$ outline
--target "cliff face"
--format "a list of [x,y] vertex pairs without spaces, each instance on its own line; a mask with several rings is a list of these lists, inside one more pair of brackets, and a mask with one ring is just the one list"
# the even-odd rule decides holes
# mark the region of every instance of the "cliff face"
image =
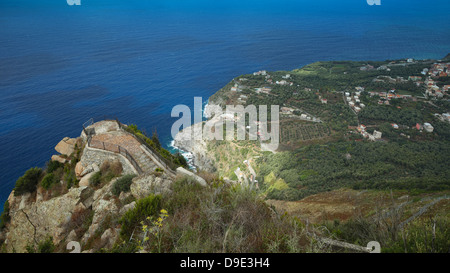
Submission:
[[191,153],[193,157],[193,161],[194,165],[202,170],[210,172],[215,172],[216,170],[213,159],[209,157],[207,147],[207,143],[202,137],[202,123],[198,123],[184,129],[177,134],[174,140],[174,146]]

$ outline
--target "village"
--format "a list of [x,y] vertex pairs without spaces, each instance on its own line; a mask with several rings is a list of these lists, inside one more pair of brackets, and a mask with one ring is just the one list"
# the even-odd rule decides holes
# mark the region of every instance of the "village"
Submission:
[[[421,95],[417,94],[409,94],[405,91],[392,88],[382,91],[367,90],[365,87],[357,86],[353,90],[335,91],[328,92],[342,94],[344,104],[348,106],[357,117],[362,110],[369,104],[375,103],[381,106],[389,106],[401,109],[401,106],[398,105],[398,101],[410,102],[425,101],[432,104],[432,101],[445,98],[448,94],[450,85],[440,83],[439,79],[443,77],[447,77],[450,72],[450,62],[440,62],[438,61],[423,69],[419,75],[411,75],[407,77],[389,75],[378,75],[372,81],[375,83],[385,84],[388,86],[413,83],[424,92]],[[233,93],[238,93],[237,103],[246,105],[251,93],[258,95],[267,95],[276,97],[279,95],[273,92],[274,86],[287,87],[298,86],[290,73],[274,76],[265,70],[253,72],[252,76],[263,76],[265,83],[257,87],[249,87],[246,83],[250,78],[241,77],[234,80],[234,85],[229,89]],[[317,123],[323,122],[320,117],[314,115],[297,106],[290,105],[288,100],[280,106],[280,113],[283,118],[294,119]],[[392,62],[375,67],[371,65],[365,65],[359,68],[360,72],[371,71],[383,71],[390,72],[395,67],[413,65],[419,63],[413,59],[410,58],[403,61],[397,62]],[[401,124],[391,123],[392,129],[416,129],[420,132],[425,132],[429,133],[433,132],[434,128],[431,121],[420,124]],[[359,123],[358,126],[349,126],[365,138],[372,141],[383,141],[382,132],[375,130],[371,133],[368,132],[366,125]],[[321,104],[325,105],[330,102],[318,89],[304,88],[299,91],[293,91],[291,95],[295,96],[300,92],[311,92],[317,96]],[[434,116],[442,121],[450,123],[450,113],[435,113]],[[242,92],[249,89],[252,92]]]

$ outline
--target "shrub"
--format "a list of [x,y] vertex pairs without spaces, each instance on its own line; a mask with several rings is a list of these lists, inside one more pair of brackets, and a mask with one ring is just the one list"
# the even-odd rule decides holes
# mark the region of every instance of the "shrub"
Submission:
[[111,173],[115,177],[120,176],[123,170],[123,167],[120,161],[118,160],[111,161],[107,160],[108,161],[104,161],[100,167],[100,169],[101,173],[107,175],[105,174]]
[[130,186],[132,183],[132,179],[136,176],[134,175],[126,175],[116,180],[112,188],[112,193],[117,196],[119,196],[121,192],[129,192],[130,190]]
[[89,178],[89,184],[94,187],[95,187],[101,184],[102,173],[99,171],[95,173]]
[[47,173],[49,174],[45,175],[41,182],[41,186],[45,189],[48,190],[52,185],[57,183],[58,181],[58,180],[57,176],[53,173]]
[[38,253],[53,253],[55,249],[55,245],[54,245],[52,237],[48,237],[45,241],[40,242],[38,245]]
[[28,253],[53,253],[55,249],[55,245],[54,245],[52,237],[48,237],[47,239],[38,243],[37,250],[35,246],[29,245],[26,246],[26,249]]
[[77,185],[78,181],[76,178],[76,175],[74,169],[69,169],[66,173],[64,177],[64,181],[68,182],[67,183],[67,187],[69,190],[72,186]]
[[2,230],[10,220],[9,209],[9,203],[7,200],[4,205],[4,208],[2,214],[0,216],[0,230]]
[[59,168],[63,167],[65,165],[63,164],[62,163],[58,161],[54,161],[50,160],[51,161],[48,161],[46,165],[47,165],[47,170],[46,168],[47,173],[51,173],[58,169]]
[[34,192],[39,181],[42,175],[42,169],[36,167],[30,169],[26,171],[24,175],[17,180],[16,183],[14,190],[14,194],[15,196],[19,196],[25,194],[25,193]]
[[134,208],[126,212],[120,220],[121,228],[120,234],[123,240],[128,241],[135,228],[139,225],[139,223],[148,217],[154,216],[160,211],[161,201],[161,195],[156,195],[150,194],[148,197],[138,200]]

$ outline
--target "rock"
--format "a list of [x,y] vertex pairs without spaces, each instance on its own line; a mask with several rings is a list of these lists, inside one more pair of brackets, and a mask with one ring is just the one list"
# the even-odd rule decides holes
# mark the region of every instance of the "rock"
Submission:
[[105,248],[110,249],[114,244],[118,237],[118,233],[115,229],[111,228],[109,228],[103,233],[101,237],[101,241]]
[[79,186],[81,187],[88,186],[90,185],[89,181],[90,177],[95,173],[93,172],[92,172],[88,174],[84,176],[83,176],[79,182]]
[[[80,203],[80,198],[86,189],[81,187],[77,188],[72,188],[65,194],[46,201],[38,202],[29,202],[30,197],[24,196],[20,196],[20,205],[17,205],[17,197],[9,199],[14,202],[14,211],[10,211],[11,219],[8,229],[9,232],[7,236],[8,241],[6,252],[25,252],[27,245],[34,243],[34,235],[37,242],[44,240],[49,236],[53,237],[55,244],[64,239],[69,231],[65,229],[68,221],[71,217],[74,210]],[[35,231],[34,226],[37,227]]]
[[155,177],[154,175],[147,175],[143,176],[134,178],[132,183],[130,186],[130,190],[131,194],[137,199],[140,199],[146,197],[151,193],[152,193],[152,187]]
[[173,146],[186,151],[190,152],[193,156],[193,164],[197,167],[203,170],[210,172],[215,172],[216,170],[214,162],[208,155],[207,143],[202,136],[197,135],[202,133],[202,123],[198,123],[186,128],[177,133],[175,137]]
[[62,140],[55,146],[55,150],[61,154],[69,156],[73,153],[75,148],[75,144],[77,143],[77,139],[72,139],[68,137],[66,137]]
[[75,230],[72,230],[69,234],[66,239],[67,242],[76,241],[77,241],[78,238],[76,233]]
[[176,171],[177,171],[177,174],[189,176],[195,179],[195,181],[199,183],[200,185],[205,186],[207,185],[206,181],[202,178],[200,176],[196,175],[193,173],[181,167],[178,167]]
[[94,191],[93,189],[89,187],[85,187],[82,191],[80,195],[80,202],[85,206],[83,207],[87,208],[91,207],[94,201]]
[[119,210],[113,199],[109,200],[101,199],[99,200],[94,202],[93,204],[94,216],[92,222],[93,226],[95,224],[99,225],[106,219],[107,219],[108,215],[114,217],[114,215],[119,213]]
[[133,209],[135,207],[136,203],[134,200],[133,202],[122,207],[119,212],[119,215],[123,215],[124,214],[129,210]]
[[129,192],[121,192],[119,196],[119,200],[122,202],[131,196],[133,195]]
[[51,160],[53,161],[57,161],[63,164],[66,164],[64,163],[68,162],[68,160],[60,155],[52,155]]
[[23,209],[28,206],[31,202],[30,203],[29,199],[31,195],[31,193],[26,193],[21,196],[21,202],[20,200],[19,210]]
[[81,161],[80,161],[76,164],[75,169],[75,173],[77,177],[81,177],[84,175],[82,175],[85,168],[83,166]]
[[93,163],[92,166],[93,172],[97,172],[101,170],[100,169],[98,165],[99,164]]

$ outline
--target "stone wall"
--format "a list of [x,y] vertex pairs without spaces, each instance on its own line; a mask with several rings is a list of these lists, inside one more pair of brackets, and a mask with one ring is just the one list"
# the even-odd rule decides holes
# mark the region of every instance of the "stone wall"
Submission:
[[123,170],[123,174],[137,174],[134,168],[129,161],[122,156],[118,154],[111,152],[85,147],[80,161],[84,168],[87,168],[95,163],[99,167],[104,161],[111,160],[109,161],[119,160],[122,164]]

